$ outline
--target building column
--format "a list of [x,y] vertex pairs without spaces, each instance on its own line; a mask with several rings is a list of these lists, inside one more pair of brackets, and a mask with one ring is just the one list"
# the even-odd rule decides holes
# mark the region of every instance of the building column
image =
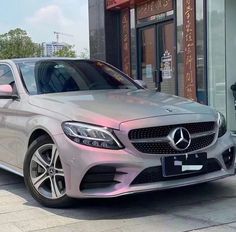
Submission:
[[131,39],[130,20],[130,10],[131,9],[127,8],[121,11],[121,44],[122,64],[122,69],[127,75],[131,76]]
[[105,61],[117,67],[118,68],[122,68],[121,61],[121,54],[120,49],[121,45],[120,34],[120,11],[106,11],[106,0],[89,0],[89,16],[90,38],[90,53],[92,59],[97,59]]
[[196,101],[197,100],[196,91],[197,90],[196,83],[197,85],[196,78],[196,64],[197,66],[196,57],[196,5],[195,0],[183,0],[183,22],[184,54],[184,95],[185,97]]

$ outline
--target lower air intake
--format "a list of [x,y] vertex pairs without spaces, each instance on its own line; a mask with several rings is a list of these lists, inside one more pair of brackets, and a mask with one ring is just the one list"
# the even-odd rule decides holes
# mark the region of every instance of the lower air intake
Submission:
[[114,180],[115,176],[115,175],[120,174],[116,172],[116,167],[106,166],[99,165],[99,166],[92,167],[85,175],[80,185],[80,189],[81,191],[95,189],[102,188],[106,188],[114,186],[114,185],[119,183],[119,182]]

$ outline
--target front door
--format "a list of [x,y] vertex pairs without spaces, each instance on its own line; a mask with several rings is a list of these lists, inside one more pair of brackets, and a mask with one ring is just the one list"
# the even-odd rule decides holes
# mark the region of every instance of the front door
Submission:
[[140,78],[146,82],[148,88],[152,89],[157,88],[157,90],[163,92],[171,94],[176,94],[177,87],[176,86],[176,55],[174,31],[174,24],[173,20],[166,21],[168,22],[160,23],[139,29],[139,74]]
[[[14,135],[8,127],[7,124],[9,122],[9,118],[12,114],[11,110],[9,109],[12,104],[15,102],[10,99],[4,99],[6,98],[0,96],[0,163],[4,162],[4,163],[9,165],[16,166],[17,163],[16,152],[11,152],[14,150],[16,151],[16,144],[12,142],[12,135]],[[13,74],[11,69],[8,65],[4,64],[0,64],[0,85],[13,85],[14,81],[14,79]]]

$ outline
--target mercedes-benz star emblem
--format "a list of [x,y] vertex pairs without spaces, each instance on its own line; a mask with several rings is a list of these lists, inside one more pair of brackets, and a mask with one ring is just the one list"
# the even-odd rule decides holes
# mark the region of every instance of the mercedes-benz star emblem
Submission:
[[181,151],[183,151],[190,147],[191,142],[191,138],[190,134],[188,130],[184,128],[175,128],[170,134],[170,138],[171,146],[175,149]]

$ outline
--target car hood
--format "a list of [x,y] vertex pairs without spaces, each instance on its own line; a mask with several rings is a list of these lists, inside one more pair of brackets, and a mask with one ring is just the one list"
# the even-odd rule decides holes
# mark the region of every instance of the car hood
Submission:
[[30,104],[43,108],[55,113],[65,116],[70,120],[88,123],[110,127],[118,129],[120,124],[123,122],[140,119],[163,116],[186,114],[210,114],[214,112],[211,108],[183,98],[154,91],[146,90],[97,90],[95,91],[89,91],[73,92],[52,94],[48,94],[32,96],[29,99]]

